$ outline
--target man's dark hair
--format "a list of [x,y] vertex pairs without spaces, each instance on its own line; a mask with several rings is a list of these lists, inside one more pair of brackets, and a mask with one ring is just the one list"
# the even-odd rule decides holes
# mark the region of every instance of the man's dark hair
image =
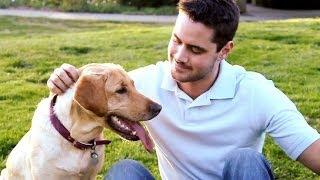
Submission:
[[238,26],[240,13],[239,9],[234,0],[180,0],[178,4],[178,10],[183,12],[187,14],[193,21],[202,23],[208,27],[214,30],[213,33],[212,42],[217,44],[217,51],[221,50],[227,42],[232,40],[236,32]]

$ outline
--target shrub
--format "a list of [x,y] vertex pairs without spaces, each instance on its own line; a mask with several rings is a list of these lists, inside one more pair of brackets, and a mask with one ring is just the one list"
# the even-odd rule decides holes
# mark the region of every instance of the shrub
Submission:
[[285,9],[320,9],[320,1],[318,0],[310,0],[306,1],[296,0],[253,0],[252,2],[257,5],[274,8]]
[[60,4],[60,9],[64,10],[65,11],[85,11],[87,8],[87,0],[50,0],[53,1],[63,1]]
[[56,10],[78,12],[87,12],[110,13],[138,14],[155,14],[159,15],[168,14],[176,14],[175,4],[179,1],[177,0],[148,0],[144,1],[140,0],[0,0],[0,8],[17,7],[22,6],[26,7],[54,9]]
[[177,0],[146,0],[119,0],[119,3],[123,5],[127,5],[134,6],[138,7],[140,9],[142,7],[158,7],[163,6],[174,5],[179,1]]
[[6,8],[14,6],[15,7],[23,5],[29,2],[29,0],[0,0],[0,8]]

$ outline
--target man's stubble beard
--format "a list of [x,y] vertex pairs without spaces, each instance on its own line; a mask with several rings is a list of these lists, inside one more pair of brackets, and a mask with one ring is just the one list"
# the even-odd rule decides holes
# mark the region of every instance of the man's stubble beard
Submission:
[[[184,73],[182,77],[181,77],[180,73],[177,72],[171,67],[175,65],[171,64],[176,62],[172,62],[173,60],[170,63],[171,75],[174,80],[180,83],[193,82],[198,81],[202,79],[203,79],[208,76],[213,75],[213,71],[214,69],[215,63],[212,63],[209,67],[204,69],[204,71],[200,72],[199,71],[194,73],[192,72],[194,71],[190,70],[191,74],[188,74]],[[219,64],[218,65],[219,67]]]

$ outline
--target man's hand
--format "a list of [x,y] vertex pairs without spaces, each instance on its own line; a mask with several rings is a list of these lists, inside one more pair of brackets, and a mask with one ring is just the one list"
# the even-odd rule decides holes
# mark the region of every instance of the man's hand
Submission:
[[47,82],[47,85],[51,93],[56,94],[61,94],[65,92],[71,85],[77,81],[79,77],[77,69],[73,66],[69,64],[64,64],[59,68],[55,69],[53,73],[51,75]]

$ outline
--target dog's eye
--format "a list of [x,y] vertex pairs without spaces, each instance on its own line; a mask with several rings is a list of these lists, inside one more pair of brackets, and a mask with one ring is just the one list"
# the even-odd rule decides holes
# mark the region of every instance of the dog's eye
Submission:
[[121,94],[123,94],[127,92],[127,89],[124,87],[121,88],[117,90],[116,89],[116,93]]

